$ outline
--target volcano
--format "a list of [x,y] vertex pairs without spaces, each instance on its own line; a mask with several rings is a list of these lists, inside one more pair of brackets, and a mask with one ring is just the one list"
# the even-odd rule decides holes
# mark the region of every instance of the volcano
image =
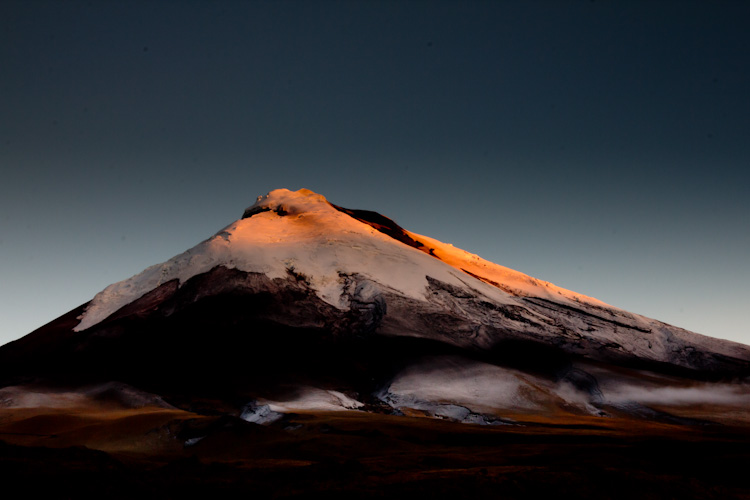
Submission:
[[[696,486],[678,492],[686,498],[740,497],[748,491],[725,463],[746,453],[750,423],[750,347],[708,337],[632,313],[493,263],[445,243],[409,231],[377,212],[341,208],[309,190],[281,190],[262,196],[238,220],[187,251],[101,291],[92,300],[0,350],[0,436],[4,463],[21,464],[18,477],[32,477],[53,452],[61,454],[58,469],[78,459],[91,474],[73,482],[100,493],[103,486],[90,478],[103,467],[127,493],[190,491],[203,487],[234,493],[251,488],[277,498],[330,490],[376,496],[384,491],[447,493],[454,487],[481,496],[502,492],[510,498],[553,493],[572,474],[604,466],[619,472],[576,492],[578,498],[637,494],[633,488],[664,488],[663,472],[645,472],[633,483],[633,472],[664,458],[663,440],[672,444],[666,458],[690,472]],[[581,445],[592,451],[560,476],[556,456],[581,453]],[[711,449],[689,465],[680,451],[689,442],[697,449]],[[533,448],[545,463],[515,470]],[[183,477],[182,489],[168,490],[172,477]],[[610,479],[624,488],[615,495]]]

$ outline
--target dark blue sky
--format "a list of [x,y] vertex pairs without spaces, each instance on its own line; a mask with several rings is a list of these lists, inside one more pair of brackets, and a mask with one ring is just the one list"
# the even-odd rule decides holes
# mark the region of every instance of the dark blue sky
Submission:
[[313,189],[342,206],[377,210],[411,230],[444,240],[496,262],[624,308],[702,333],[750,343],[745,311],[748,301],[750,230],[750,3],[742,1],[684,1],[310,2],[135,1],[53,2],[3,0],[0,13],[0,343],[17,338],[87,300],[102,288],[189,248],[241,215],[257,196],[277,187]]

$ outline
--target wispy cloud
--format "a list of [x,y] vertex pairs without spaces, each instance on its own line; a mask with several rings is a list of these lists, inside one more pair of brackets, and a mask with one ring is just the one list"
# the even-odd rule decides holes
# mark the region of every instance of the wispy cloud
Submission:
[[623,385],[606,393],[605,397],[609,402],[618,403],[632,401],[647,404],[662,404],[685,405],[706,403],[711,404],[746,405],[750,405],[750,386],[743,384],[730,385],[726,384],[704,384],[690,387],[670,387],[646,388],[633,385]]

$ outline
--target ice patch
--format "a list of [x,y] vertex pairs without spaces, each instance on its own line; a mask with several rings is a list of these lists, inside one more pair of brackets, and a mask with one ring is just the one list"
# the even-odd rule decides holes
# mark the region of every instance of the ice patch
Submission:
[[259,424],[270,424],[280,419],[283,415],[280,413],[272,410],[268,404],[260,405],[254,402],[246,406],[240,416],[240,418],[248,422]]
[[194,445],[201,441],[206,436],[202,436],[202,437],[191,438],[186,440],[184,444],[185,447],[189,447]]

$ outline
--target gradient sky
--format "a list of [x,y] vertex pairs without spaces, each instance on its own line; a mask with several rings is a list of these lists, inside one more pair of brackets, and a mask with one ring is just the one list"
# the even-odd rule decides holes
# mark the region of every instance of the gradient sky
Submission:
[[309,188],[341,206],[377,210],[410,230],[448,242],[487,259],[635,312],[701,333],[750,344],[747,316],[750,276],[750,1],[569,1],[425,2],[22,1],[2,0],[0,14],[0,344],[19,337],[92,298],[101,289],[188,249],[239,217],[257,196],[276,188]]

